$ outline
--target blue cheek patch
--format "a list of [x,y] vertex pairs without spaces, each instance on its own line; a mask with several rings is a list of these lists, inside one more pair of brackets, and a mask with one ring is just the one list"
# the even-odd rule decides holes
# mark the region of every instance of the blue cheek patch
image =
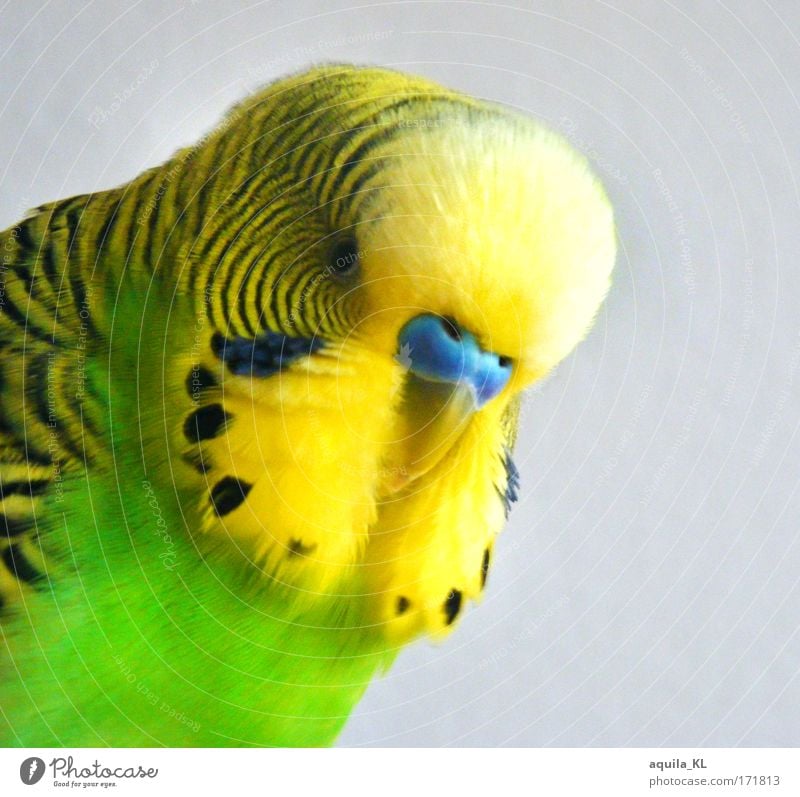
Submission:
[[232,374],[260,377],[269,377],[279,372],[295,361],[316,352],[325,344],[321,338],[294,337],[274,332],[267,332],[252,339],[237,337],[227,339],[219,333],[214,334],[211,341],[211,348],[215,355],[225,363]]
[[512,364],[508,359],[482,349],[474,335],[458,326],[453,322],[431,314],[423,314],[412,319],[402,329],[398,339],[398,360],[406,364],[411,372],[422,378],[436,382],[467,385],[473,393],[477,409],[481,407],[500,393],[508,382],[512,371]]

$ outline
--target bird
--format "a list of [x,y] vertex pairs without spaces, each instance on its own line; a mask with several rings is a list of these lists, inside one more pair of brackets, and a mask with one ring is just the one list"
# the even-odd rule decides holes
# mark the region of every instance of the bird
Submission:
[[121,186],[43,204],[0,235],[0,623],[0,743],[7,746],[327,746],[333,744],[370,681],[386,672],[402,649],[421,637],[443,644],[466,610],[484,594],[498,536],[521,487],[513,456],[522,398],[586,337],[610,288],[617,246],[612,204],[588,160],[558,133],[520,110],[445,87],[432,80],[377,66],[324,63],[278,79],[237,103],[211,132]]

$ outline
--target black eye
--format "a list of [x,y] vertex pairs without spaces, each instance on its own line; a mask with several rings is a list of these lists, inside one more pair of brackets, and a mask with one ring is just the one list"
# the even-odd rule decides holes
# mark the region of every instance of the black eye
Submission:
[[359,263],[359,254],[356,239],[351,236],[339,239],[331,249],[329,257],[329,268],[335,274],[344,276],[352,274],[358,269]]

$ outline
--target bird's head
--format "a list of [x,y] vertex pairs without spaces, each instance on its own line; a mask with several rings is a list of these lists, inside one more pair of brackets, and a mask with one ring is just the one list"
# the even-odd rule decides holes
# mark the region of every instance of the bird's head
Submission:
[[[352,266],[344,279],[352,281],[351,295],[343,299],[356,307],[357,322],[348,333],[392,357],[406,345],[411,373],[446,380],[461,348],[463,379],[475,379],[481,405],[503,387],[515,392],[541,377],[570,352],[587,331],[607,291],[615,252],[612,211],[603,191],[584,160],[556,136],[532,122],[499,111],[487,113],[452,106],[417,109],[423,125],[406,127],[413,109],[397,113],[397,130],[369,154],[377,167],[354,204],[356,211],[341,232]],[[461,346],[447,346],[448,337]]]
[[586,161],[560,137],[520,114],[445,91],[438,85],[380,70],[352,70],[327,76],[337,98],[318,101],[310,128],[316,135],[297,150],[309,168],[299,182],[306,194],[306,214],[286,220],[288,228],[311,225],[316,231],[286,271],[289,281],[310,262],[315,276],[300,293],[303,312],[293,314],[307,333],[352,350],[370,351],[402,370],[405,415],[390,434],[396,444],[385,454],[392,468],[412,477],[434,465],[473,414],[492,402],[502,404],[546,373],[572,350],[588,329],[608,289],[615,253],[615,237],[611,206]]
[[[328,66],[278,83],[236,108],[227,127],[204,144],[199,156],[216,163],[218,178],[202,177],[218,209],[207,222],[199,247],[211,292],[211,316],[227,337],[251,338],[267,331],[320,342],[311,354],[269,380],[249,379],[240,390],[259,407],[257,414],[229,400],[238,418],[253,416],[230,467],[238,467],[248,455],[262,503],[281,515],[266,525],[288,540],[304,535],[321,561],[354,562],[376,530],[436,511],[455,493],[470,500],[449,510],[451,516],[472,514],[476,529],[499,524],[480,513],[496,513],[497,492],[509,477],[503,471],[503,450],[512,444],[516,397],[569,353],[587,331],[607,291],[615,255],[615,237],[611,206],[584,158],[558,136],[520,114],[457,94],[428,81],[378,69]],[[478,534],[473,546],[456,546],[443,561],[462,555],[471,580],[478,572],[474,559],[489,555]],[[451,454],[461,463],[456,487],[445,470],[422,480]],[[430,507],[405,507],[394,521],[385,502],[430,500]],[[252,535],[261,540],[264,527],[253,520]],[[401,556],[392,548],[375,555]],[[431,539],[429,523],[419,538]]]

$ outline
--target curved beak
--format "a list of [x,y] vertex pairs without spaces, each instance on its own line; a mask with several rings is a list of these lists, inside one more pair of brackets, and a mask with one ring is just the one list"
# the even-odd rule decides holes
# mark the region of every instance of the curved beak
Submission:
[[398,352],[395,359],[408,369],[397,428],[387,454],[388,490],[394,492],[425,473],[437,464],[461,435],[472,415],[502,391],[510,379],[513,365],[509,359],[481,348],[473,334],[446,318],[425,314],[414,318],[403,327],[398,338]]
[[466,387],[474,398],[475,409],[479,409],[502,391],[511,376],[512,366],[510,359],[482,349],[474,335],[449,319],[428,314],[424,314],[414,318],[403,327],[398,338],[399,351],[396,359],[407,366],[410,372],[421,379],[440,384]]

